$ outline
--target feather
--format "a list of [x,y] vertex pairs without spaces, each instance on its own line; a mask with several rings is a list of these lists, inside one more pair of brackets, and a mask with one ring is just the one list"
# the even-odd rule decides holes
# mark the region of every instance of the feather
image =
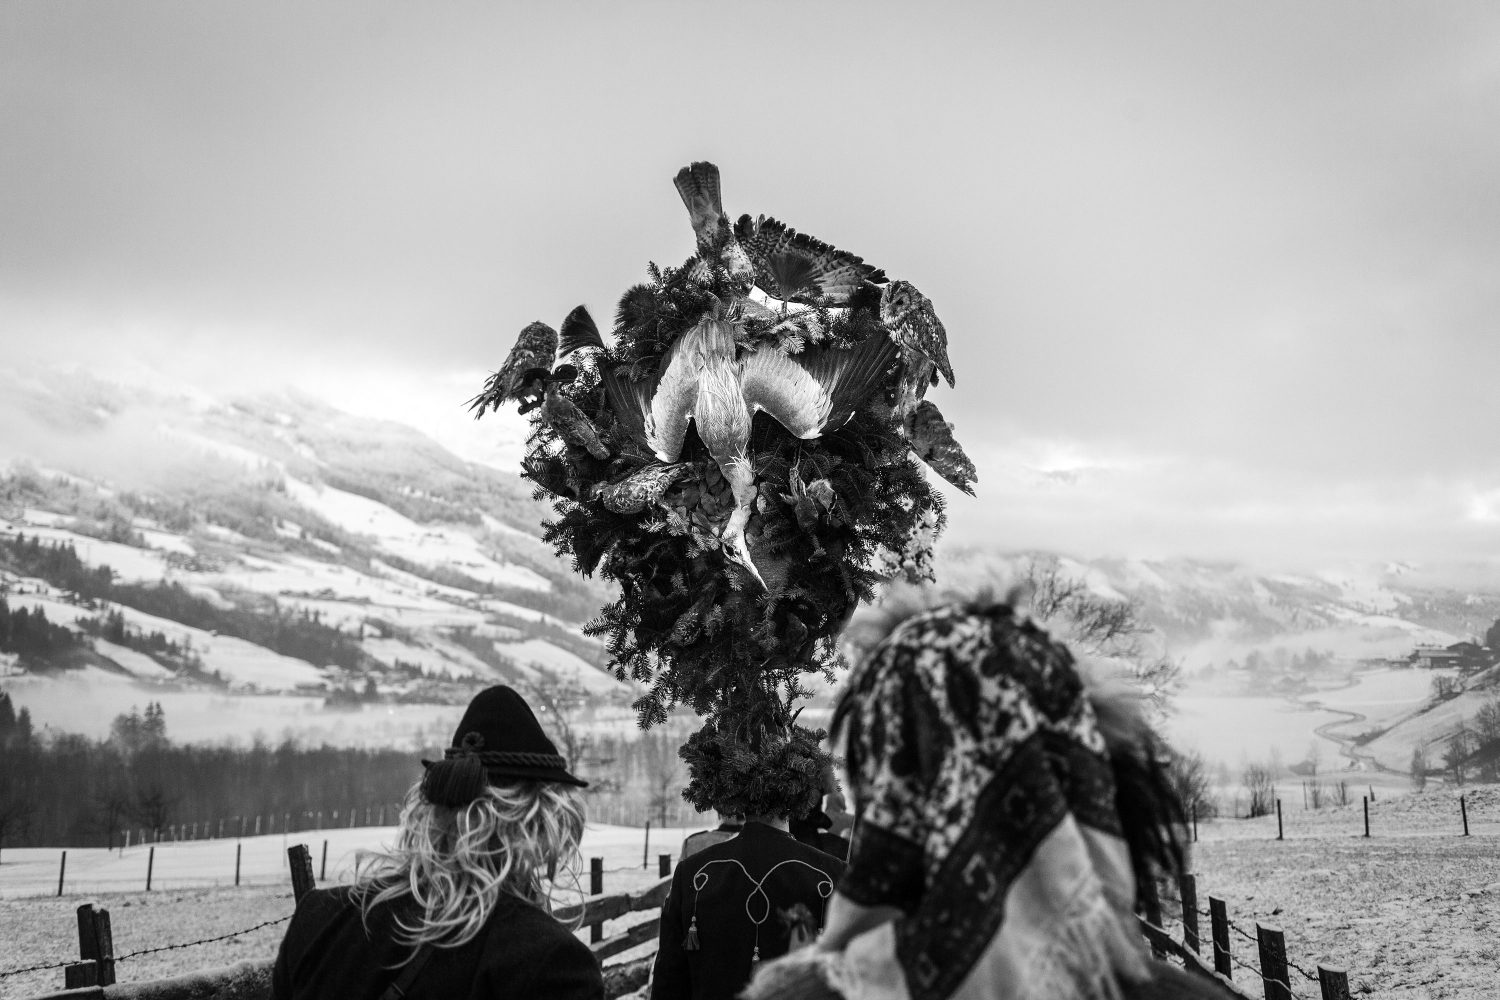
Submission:
[[953,436],[951,424],[946,422],[935,404],[923,399],[903,421],[903,430],[914,453],[948,482],[973,496],[972,484],[978,480],[974,465]]
[[611,409],[632,438],[642,444],[649,444],[645,424],[647,415],[650,411],[650,399],[655,390],[655,381],[633,382],[621,375],[621,366],[609,366],[601,371],[601,380]]
[[642,283],[629,288],[621,297],[617,306],[615,318],[617,331],[646,332],[655,334],[655,327],[661,316],[661,305],[657,291],[651,284]]
[[671,486],[691,471],[692,465],[684,463],[669,465],[653,464],[640,469],[621,480],[607,485],[600,489],[596,495],[606,508],[616,513],[635,513],[645,508],[648,504],[658,503]]
[[754,220],[748,214],[740,216],[733,233],[754,266],[756,285],[774,298],[810,304],[846,305],[856,293],[867,286],[886,281],[884,272],[866,263],[859,257],[792,229],[775,219],[762,216]]
[[478,418],[488,410],[497,410],[506,402],[528,400],[539,401],[543,389],[542,382],[550,373],[555,360],[558,340],[556,331],[540,321],[530,324],[522,330],[501,368],[488,378],[481,393],[467,402]]
[[610,452],[600,439],[598,431],[572,400],[560,393],[554,385],[549,385],[542,406],[542,419],[557,430],[560,436],[570,444],[587,450],[594,458],[602,460],[609,458]]
[[719,170],[714,164],[707,162],[695,162],[681,168],[674,178],[674,184],[689,214],[692,227],[700,243],[717,243],[720,238],[721,229],[728,230],[728,220],[723,213]]
[[743,362],[741,385],[747,404],[770,415],[795,436],[809,440],[842,425],[866,397],[879,385],[897,352],[890,339],[880,336],[870,338],[853,347],[808,351],[794,357],[765,349],[748,356]]
[[[918,359],[936,367],[951,387],[956,383],[947,352],[947,334],[929,299],[907,281],[893,281],[883,289],[879,305],[881,320],[889,329],[891,337],[901,349],[910,369],[918,369]],[[925,391],[926,382],[932,377],[928,368],[923,374],[920,391]]]
[[559,360],[577,350],[588,348],[601,348],[605,346],[598,328],[584,305],[579,305],[569,313],[561,325],[557,356]]

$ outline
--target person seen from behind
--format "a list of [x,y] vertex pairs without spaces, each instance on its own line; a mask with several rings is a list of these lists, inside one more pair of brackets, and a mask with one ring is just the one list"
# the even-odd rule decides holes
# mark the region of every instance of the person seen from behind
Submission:
[[744,995],[749,1000],[1118,1000],[1228,997],[1218,985],[1152,958],[1134,913],[1152,879],[1183,871],[1182,809],[1168,781],[1163,748],[1129,686],[1096,683],[1080,670],[1069,651],[1006,603],[983,597],[921,611],[908,604],[890,611],[876,632],[884,634],[852,672],[835,711],[833,731],[842,738],[856,819],[847,871],[831,901],[826,929],[814,947],[762,968]]
[[603,1000],[600,966],[588,947],[549,914],[544,881],[552,870],[574,869],[584,821],[580,789],[587,784],[571,774],[524,699],[510,687],[496,686],[479,693],[469,705],[441,762],[425,762],[426,772],[407,794],[394,847],[361,856],[352,885],[310,891],[300,900],[277,956],[272,975],[272,1000],[388,1000],[432,998],[535,998],[549,1000]]
[[[800,762],[817,749],[816,739],[780,738],[785,756],[761,761],[748,784],[734,776],[728,766],[709,776],[697,775],[697,784],[717,786],[735,799],[720,812],[744,812],[745,822],[737,835],[700,849],[679,862],[661,912],[657,951],[650,980],[650,1000],[731,1000],[739,995],[757,965],[813,943],[824,925],[829,898],[844,869],[843,861],[795,839],[788,829],[788,815],[807,813],[822,795],[820,785],[801,774]],[[717,762],[695,763],[690,759],[689,768],[714,771]]]

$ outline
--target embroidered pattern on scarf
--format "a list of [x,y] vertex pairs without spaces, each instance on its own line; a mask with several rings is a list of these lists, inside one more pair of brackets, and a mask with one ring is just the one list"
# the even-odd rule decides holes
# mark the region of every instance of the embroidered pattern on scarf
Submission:
[[942,1000],[956,990],[1000,929],[1006,892],[1030,861],[1037,846],[1069,814],[1082,826],[1116,837],[1122,834],[1115,807],[1115,786],[1107,750],[1070,652],[1029,622],[1016,619],[1006,607],[987,615],[949,606],[904,622],[851,676],[847,694],[847,766],[861,797],[848,868],[839,892],[864,905],[895,905],[907,913],[898,926],[896,948],[914,1000]]

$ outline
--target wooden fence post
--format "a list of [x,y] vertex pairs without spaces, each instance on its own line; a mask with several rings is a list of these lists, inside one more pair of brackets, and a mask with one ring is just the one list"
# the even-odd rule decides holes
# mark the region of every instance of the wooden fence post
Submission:
[[1335,966],[1327,966],[1320,964],[1318,968],[1319,980],[1322,1000],[1351,1000],[1348,984],[1347,973],[1344,968]]
[[1179,880],[1179,896],[1181,907],[1181,917],[1184,929],[1184,943],[1195,953],[1201,953],[1201,943],[1199,931],[1196,891],[1196,878],[1194,874],[1184,873]]
[[1284,840],[1282,805],[1281,800],[1277,797],[1276,804],[1278,827],[1278,841]]
[[326,838],[323,842],[319,880],[326,881],[326,866],[328,851],[328,841]]
[[287,854],[289,860],[294,896],[294,900],[299,901],[315,886],[309,849],[304,843],[288,847]]
[[1463,834],[1465,837],[1469,836],[1469,828],[1467,818],[1465,795],[1461,793],[1460,798],[1460,803],[1463,826]]
[[1232,980],[1232,967],[1229,934],[1229,924],[1226,905],[1223,900],[1210,896],[1209,902],[1215,971]]
[[643,862],[642,866],[643,870],[647,869],[648,865],[649,847],[649,843],[651,827],[651,821],[647,818],[645,826],[645,839],[643,847]]
[[155,846],[154,844],[149,848],[148,859],[148,867],[146,881],[146,892],[151,891],[153,871],[154,869],[154,858]]
[[62,850],[61,855],[58,883],[57,896],[61,897],[63,892],[66,864],[67,850]]
[[1364,837],[1367,838],[1370,836],[1369,827],[1369,803],[1370,799],[1367,795],[1363,800],[1364,826]]
[[1263,980],[1265,1000],[1292,1000],[1283,931],[1277,926],[1256,924],[1261,974]]
[[[1141,885],[1143,906],[1145,918],[1148,922],[1157,927],[1163,927],[1162,912],[1160,898],[1160,889],[1156,877],[1147,877]],[[1153,940],[1151,944],[1151,950],[1154,957],[1159,959],[1164,956]]]
[[1198,843],[1198,826],[1197,803],[1195,799],[1191,808],[1192,830],[1192,842]]
[[112,940],[108,911],[95,909],[94,904],[84,904],[77,908],[77,921],[81,962],[65,966],[65,988],[72,989],[81,987],[113,985],[116,981]]
[[669,854],[660,854],[658,859],[659,863],[659,876],[664,878],[672,874],[672,856]]
[[235,877],[235,886],[240,887],[241,875],[242,844],[237,844],[236,854]]
[[[603,857],[592,857],[590,861],[590,896],[600,896],[603,892]],[[595,922],[590,925],[590,943],[597,943],[603,939],[603,927],[602,922]]]

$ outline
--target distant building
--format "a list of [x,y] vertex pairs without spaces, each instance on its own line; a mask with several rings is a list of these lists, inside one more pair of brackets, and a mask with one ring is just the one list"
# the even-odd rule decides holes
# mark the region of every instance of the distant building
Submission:
[[1464,641],[1441,647],[1418,647],[1409,657],[1415,667],[1425,669],[1449,668],[1468,673],[1481,670],[1493,665],[1496,661],[1493,653],[1485,647],[1472,642]]

